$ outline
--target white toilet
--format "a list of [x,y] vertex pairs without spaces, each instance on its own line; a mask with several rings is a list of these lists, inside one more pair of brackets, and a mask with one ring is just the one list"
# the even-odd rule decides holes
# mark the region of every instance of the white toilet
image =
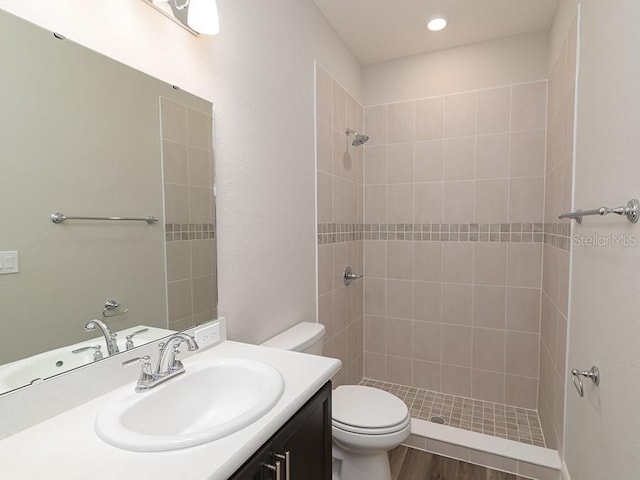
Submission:
[[[397,397],[387,392],[371,387],[349,385],[337,387],[332,393],[333,480],[390,480],[391,476],[388,458],[388,451],[400,445],[410,435],[410,416],[406,405]],[[263,343],[264,346],[321,355],[325,327],[316,323],[302,322]]]

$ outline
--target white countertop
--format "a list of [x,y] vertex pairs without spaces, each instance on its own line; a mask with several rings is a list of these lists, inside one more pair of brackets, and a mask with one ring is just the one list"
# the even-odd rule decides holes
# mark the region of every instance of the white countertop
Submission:
[[[258,421],[231,435],[200,446],[175,451],[155,453],[136,453],[113,447],[98,438],[94,430],[94,420],[101,407],[117,390],[102,396],[0,441],[0,480],[34,480],[44,478],[58,480],[85,480],[89,478],[96,480],[130,479],[143,480],[226,480],[337,372],[341,365],[339,360],[229,341],[225,342],[184,360],[185,369],[188,375],[190,363],[211,358],[229,357],[259,360],[279,370],[285,381],[285,391],[276,406]],[[167,416],[174,409],[179,409],[181,405],[167,405]],[[134,389],[133,383],[121,388]]]

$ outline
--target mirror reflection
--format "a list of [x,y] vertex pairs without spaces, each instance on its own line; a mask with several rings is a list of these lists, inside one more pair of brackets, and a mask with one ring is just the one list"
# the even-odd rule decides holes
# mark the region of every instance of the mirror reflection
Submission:
[[[0,29],[10,41],[0,42],[0,59],[3,71],[0,81],[0,165],[2,169],[0,244],[0,292],[2,335],[0,354],[0,394],[135,347],[216,317],[215,217],[211,103],[180,90],[8,14],[0,10]],[[68,217],[57,224],[50,218],[56,212]],[[109,217],[139,218],[143,220],[102,220]],[[156,217],[158,222],[145,222],[146,216]]]

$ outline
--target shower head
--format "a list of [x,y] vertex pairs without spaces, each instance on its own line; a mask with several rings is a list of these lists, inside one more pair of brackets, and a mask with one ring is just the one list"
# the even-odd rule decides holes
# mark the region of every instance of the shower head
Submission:
[[369,136],[354,131],[354,130],[347,128],[346,133],[347,137],[351,135],[352,133],[354,136],[354,140],[352,141],[352,145],[357,147],[362,145],[368,141],[369,140]]

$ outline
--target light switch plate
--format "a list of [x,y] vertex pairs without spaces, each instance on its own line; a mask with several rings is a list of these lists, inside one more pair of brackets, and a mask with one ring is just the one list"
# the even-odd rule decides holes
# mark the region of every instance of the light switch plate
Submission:
[[0,274],[10,274],[19,272],[19,260],[17,251],[2,251],[0,254]]

